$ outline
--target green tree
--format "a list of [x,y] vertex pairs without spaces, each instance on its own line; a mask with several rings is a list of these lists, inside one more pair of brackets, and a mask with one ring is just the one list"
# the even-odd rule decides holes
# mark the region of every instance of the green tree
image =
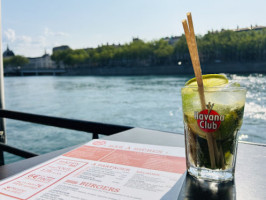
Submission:
[[54,52],[53,53],[51,57],[52,60],[55,61],[58,66],[59,66],[61,61],[62,62],[64,63],[68,54],[73,50],[69,49],[66,49],[68,50],[58,50]]
[[[183,62],[181,63],[189,63],[191,62],[185,36],[183,34],[178,41],[173,45],[169,45],[168,42],[163,39],[148,42],[138,39],[136,39],[129,43],[122,45],[101,45],[96,48],[73,50],[57,51],[52,55],[52,59],[58,63],[62,62],[68,66],[85,65],[85,66],[122,65],[126,66],[141,65],[176,64],[178,60]],[[253,30],[244,32],[236,32],[228,30],[223,30],[221,31],[212,31],[202,36],[197,36],[196,40],[197,40],[199,54],[201,62],[204,63],[216,62],[216,60],[229,61],[227,62],[235,61],[246,62],[244,61],[266,60],[266,30],[256,31]]]
[[174,47],[168,44],[168,42],[162,39],[158,41],[155,41],[154,43],[154,47],[153,52],[158,63],[163,64],[163,63],[171,60],[172,55],[174,51]]
[[79,49],[77,50],[73,50],[67,51],[67,52],[64,58],[64,64],[68,65],[73,67],[73,66],[84,63],[85,61],[89,59],[89,56],[87,52],[83,49]]
[[4,58],[4,66],[23,66],[29,63],[29,61],[26,57],[18,55],[16,56],[11,57],[7,58]]

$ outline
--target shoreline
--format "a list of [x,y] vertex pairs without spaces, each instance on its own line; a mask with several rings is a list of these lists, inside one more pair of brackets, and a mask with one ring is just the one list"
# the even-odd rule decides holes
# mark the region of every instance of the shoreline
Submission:
[[[58,76],[135,76],[158,75],[190,75],[194,74],[192,64],[188,64],[186,65],[169,65],[147,66],[106,66],[94,67],[82,65],[71,68],[63,69],[30,69],[32,70],[22,68],[18,70],[9,71],[8,73],[5,69],[5,76],[41,76],[45,75]],[[266,61],[264,62],[257,62],[241,63],[237,62],[223,63],[210,63],[201,65],[202,71],[203,74],[220,73],[243,74],[262,73],[262,74],[266,73]]]

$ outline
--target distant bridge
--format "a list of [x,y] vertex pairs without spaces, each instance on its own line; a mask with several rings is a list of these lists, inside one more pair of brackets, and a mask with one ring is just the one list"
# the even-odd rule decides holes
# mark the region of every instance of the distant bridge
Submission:
[[34,68],[36,69],[30,68],[8,68],[4,70],[4,74],[7,76],[31,76],[48,75],[61,75],[67,72],[66,71],[65,69],[60,69],[42,68]]

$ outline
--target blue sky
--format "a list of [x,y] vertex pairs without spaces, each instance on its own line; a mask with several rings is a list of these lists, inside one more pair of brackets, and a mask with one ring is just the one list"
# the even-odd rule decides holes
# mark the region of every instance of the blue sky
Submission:
[[193,21],[196,34],[204,34],[209,30],[233,29],[237,27],[246,27],[252,25],[261,25],[266,26],[266,16],[265,12],[266,4],[266,0],[218,0],[200,0],[133,0],[2,0],[2,30],[3,50],[5,50],[7,45],[13,50],[15,54],[30,57],[42,56],[45,50],[51,54],[53,47],[61,45],[68,45],[74,49],[80,48],[95,47],[99,45],[109,43],[121,44],[130,42],[133,37],[138,37],[146,41],[157,39],[168,36],[177,36],[183,34],[182,21],[186,16],[186,12],[192,12]]

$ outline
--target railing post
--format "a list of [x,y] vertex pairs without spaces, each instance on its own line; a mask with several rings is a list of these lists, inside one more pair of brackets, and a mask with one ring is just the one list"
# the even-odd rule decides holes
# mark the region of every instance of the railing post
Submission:
[[92,133],[93,135],[92,134],[92,139],[99,139],[99,137],[98,133]]
[[[0,18],[0,109],[4,109],[5,105],[4,104],[4,77],[3,61],[2,44],[2,15],[1,17],[2,11],[2,7],[1,9],[2,4],[1,0],[0,1],[0,13],[1,11]],[[6,143],[5,125],[5,122],[4,118],[0,118],[0,142],[2,143]],[[3,151],[0,151],[0,165],[4,165],[4,156]]]

